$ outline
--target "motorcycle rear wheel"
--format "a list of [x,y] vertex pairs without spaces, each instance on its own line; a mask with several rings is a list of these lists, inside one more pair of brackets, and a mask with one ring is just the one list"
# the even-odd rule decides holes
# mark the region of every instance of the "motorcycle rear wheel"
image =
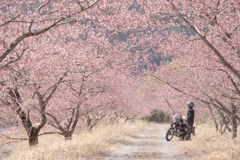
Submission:
[[173,128],[169,128],[166,134],[166,140],[169,141],[173,138],[174,133],[174,129]]

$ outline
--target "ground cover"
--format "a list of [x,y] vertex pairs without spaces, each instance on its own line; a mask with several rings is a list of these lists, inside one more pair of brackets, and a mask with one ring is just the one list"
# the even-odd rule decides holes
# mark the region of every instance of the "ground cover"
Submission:
[[240,157],[240,138],[239,136],[234,140],[231,139],[231,134],[230,132],[222,134],[222,135],[218,132],[216,132],[215,128],[213,125],[205,123],[206,124],[203,124],[197,125],[196,130],[196,136],[193,137],[192,140],[185,143],[182,143],[181,151],[187,158],[192,159],[213,160],[238,160]]
[[103,159],[104,157],[108,157],[108,155],[119,147],[124,145],[128,145],[130,141],[134,138],[138,137],[139,133],[146,127],[147,123],[140,121],[136,121],[133,123],[126,123],[121,121],[117,124],[99,124],[92,132],[82,131],[78,134],[74,134],[72,141],[65,141],[63,137],[58,135],[45,135],[39,137],[39,143],[37,147],[33,147],[30,149],[27,141],[20,141],[15,143],[9,144],[5,144],[9,141],[2,141],[1,147],[2,153],[1,157],[11,160],[32,160],[36,159],[41,160],[51,160],[56,159],[60,160],[73,159]]

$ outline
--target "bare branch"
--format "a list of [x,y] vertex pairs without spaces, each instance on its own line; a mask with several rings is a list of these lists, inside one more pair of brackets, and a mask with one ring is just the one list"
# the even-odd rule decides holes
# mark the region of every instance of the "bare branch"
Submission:
[[185,41],[180,44],[182,45],[172,50],[173,52],[179,49],[185,44],[195,41],[201,40],[201,38],[196,38],[192,39]]
[[[43,95],[41,96],[44,97],[47,93],[47,92],[53,89],[56,85],[55,83],[54,85],[53,85],[47,89]],[[59,82],[57,82],[58,85],[65,82],[68,82],[68,80],[63,80]]]
[[75,19],[71,19],[67,21],[62,23],[57,24],[56,27],[60,26],[61,25],[67,24],[73,22],[79,22]]
[[95,6],[100,0],[98,0],[96,1],[92,4],[85,8],[81,8],[83,9],[78,12],[76,13],[78,13],[91,8]]
[[31,32],[32,26],[34,22],[32,19],[29,25],[28,32]]
[[9,23],[10,23],[19,17],[20,17],[20,14],[15,17],[9,20],[2,24],[0,24],[0,28],[1,27],[8,24]]
[[7,3],[3,5],[1,3],[2,8],[1,6],[0,9],[1,10],[6,7],[9,3]]
[[59,11],[59,9],[57,9],[52,11],[41,13],[40,15],[52,14]]
[[0,133],[1,136],[7,139],[17,140],[20,141],[25,140],[29,140],[26,138],[17,138],[11,137],[1,134]]
[[[77,14],[93,7],[101,0],[96,0],[95,2],[87,7],[82,9],[82,10],[72,13],[63,17],[59,19],[55,19],[55,22],[51,25],[39,31],[35,32],[29,32],[25,33],[17,38],[17,39],[13,41],[7,49],[8,50],[4,51],[0,57],[0,63],[6,58],[8,54],[10,54],[17,45],[26,38],[28,37],[37,36],[43,33],[44,33],[52,28],[56,26],[61,22],[67,18],[69,18],[73,15]],[[19,17],[20,15],[17,16],[8,21],[3,24],[0,25],[0,27],[6,24],[11,22],[15,19]],[[50,0],[47,1],[47,2],[38,7],[38,11],[39,10],[46,5],[52,1]],[[47,19],[43,21],[49,21],[52,19]]]
[[223,73],[227,74],[228,77],[235,88],[238,94],[240,95],[240,89],[239,89],[237,84],[236,84],[234,80],[230,75],[229,73],[222,69],[217,69],[220,71],[225,72]]
[[236,100],[240,101],[240,99],[235,97],[229,96],[225,94],[221,94],[221,96],[228,98],[232,100]]
[[45,132],[40,134],[39,133],[38,137],[41,136],[49,134],[55,134],[64,135],[62,133],[58,132]]
[[61,83],[64,78],[67,74],[67,72],[65,72],[62,77],[60,77],[58,81],[52,89],[50,93],[46,98],[44,101],[44,106],[46,106],[46,105],[49,101],[57,89],[59,84]]
[[46,112],[46,115],[50,116],[54,121],[57,125],[57,126],[54,125],[50,123],[52,125],[56,128],[60,130],[62,132],[64,132],[65,131],[60,124],[60,123],[57,118],[53,115],[49,113]]
[[240,24],[239,24],[235,27],[234,28],[232,32],[236,31],[239,26],[240,28]]
[[12,52],[14,48],[23,40],[28,37],[35,36],[37,36],[49,30],[65,19],[66,18],[62,18],[58,20],[48,27],[34,33],[32,32],[25,33],[21,36],[17,38],[14,42],[12,42],[8,48],[0,57],[0,63],[6,58],[9,53],[10,55],[11,50]]
[[175,112],[170,104],[167,100],[166,98],[165,100],[175,115]]
[[24,53],[28,48],[25,48],[25,50],[24,48],[22,52],[19,56],[18,54],[16,59],[9,62],[1,66],[0,64],[0,70],[9,65],[20,60]]
[[82,12],[83,8],[79,0],[76,0],[78,5],[79,5]]
[[37,11],[39,11],[45,6],[51,2],[51,0],[48,0],[48,1],[44,3],[37,7]]
[[234,75],[238,77],[239,80],[240,78],[240,73],[228,62],[227,61],[217,49],[202,35],[200,31],[194,23],[187,17],[182,15],[181,13],[173,3],[168,0],[167,0],[172,6],[175,11],[176,9],[176,11],[182,18],[196,33],[202,40],[202,41],[206,43],[211,50],[216,54],[221,61],[223,65],[229,69]]
[[[227,108],[218,100],[214,98],[213,98],[209,95],[203,92],[202,93],[208,97],[210,98],[208,99],[210,99],[217,103],[220,107],[216,107],[223,111],[229,115],[235,115]],[[239,121],[240,119],[240,118],[238,116],[236,117]],[[215,102],[214,104],[213,102],[212,104],[216,106]]]

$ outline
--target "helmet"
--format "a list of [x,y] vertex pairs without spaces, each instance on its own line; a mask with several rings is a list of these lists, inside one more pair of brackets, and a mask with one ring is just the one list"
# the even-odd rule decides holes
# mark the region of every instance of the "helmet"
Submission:
[[188,103],[187,101],[188,107],[193,107],[194,105],[194,103],[190,101]]

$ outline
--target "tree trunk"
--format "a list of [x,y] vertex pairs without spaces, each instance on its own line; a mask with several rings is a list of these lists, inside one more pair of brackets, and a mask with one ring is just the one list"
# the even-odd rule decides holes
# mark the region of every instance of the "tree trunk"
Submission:
[[125,122],[126,124],[129,119],[129,117],[128,115],[125,119]]
[[223,123],[221,118],[219,121],[220,129],[219,127],[219,132],[222,133]]
[[226,126],[225,127],[224,131],[220,133],[223,134],[221,133],[225,132],[226,128],[229,132],[231,132],[231,128],[228,126],[229,124],[226,120],[223,114],[220,110],[217,105],[213,105],[218,112],[221,118],[222,123]]
[[209,107],[211,117],[215,125],[216,131],[218,131],[218,124],[215,118],[214,117],[212,109],[210,105],[208,105],[208,109]]
[[53,87],[51,91],[44,101],[43,98],[44,96],[40,94],[40,93],[38,89],[40,88],[37,88],[34,94],[35,95],[36,94],[38,98],[40,110],[40,121],[34,125],[32,125],[29,114],[29,109],[26,110],[28,111],[27,116],[24,112],[23,109],[20,104],[22,103],[22,98],[20,93],[17,87],[13,88],[14,89],[9,89],[8,93],[11,99],[13,105],[15,105],[15,109],[14,109],[19,116],[26,131],[29,138],[29,143],[30,147],[34,145],[38,144],[38,133],[39,133],[41,129],[46,123],[46,116],[45,109],[47,104],[51,98],[58,87],[58,85],[63,79],[66,75],[68,73],[64,73],[63,77],[60,77],[60,78],[56,84]]
[[29,118],[29,115],[26,117],[25,113],[22,111],[19,115],[20,119],[21,117],[22,123],[24,127],[27,132],[29,144],[30,147],[38,144],[38,134],[41,128],[38,125],[37,127],[33,126]]
[[232,120],[232,139],[235,139],[237,136],[237,120],[235,116],[234,116]]
[[30,148],[32,146],[34,146],[38,144],[38,134],[40,130],[41,129],[36,128],[38,127],[33,127],[33,126],[28,130],[30,130],[28,134],[29,138],[28,142],[29,140],[29,144]]
[[29,144],[30,147],[38,144],[38,134],[40,130],[38,127],[36,127],[32,126],[32,124],[29,118],[29,109],[28,112],[27,116],[24,112],[23,112],[21,108],[20,108],[16,111],[21,119],[22,123],[24,127],[27,132]]
[[64,134],[65,140],[66,141],[71,141],[72,140],[72,136],[73,132],[69,131],[71,132],[67,132]]
[[215,119],[216,118],[212,118],[215,120],[213,120],[214,122],[216,131],[218,131],[218,124]]
[[[61,126],[60,122],[58,120],[55,116],[49,113],[45,113],[53,119],[56,124],[57,125],[52,124],[50,124],[56,128],[61,131],[62,135],[65,137],[65,141],[70,140],[72,140],[72,136],[76,127],[77,123],[78,123],[79,115],[79,108],[82,103],[83,102],[79,103],[78,103],[76,108],[72,111],[72,116],[70,120],[69,120],[66,128]],[[87,117],[87,121],[89,125],[91,122],[91,120],[88,115]]]
[[232,111],[234,115],[233,114],[232,121],[232,139],[235,139],[237,136],[237,121],[236,117],[237,109],[236,107],[232,102],[231,106],[232,104]]

